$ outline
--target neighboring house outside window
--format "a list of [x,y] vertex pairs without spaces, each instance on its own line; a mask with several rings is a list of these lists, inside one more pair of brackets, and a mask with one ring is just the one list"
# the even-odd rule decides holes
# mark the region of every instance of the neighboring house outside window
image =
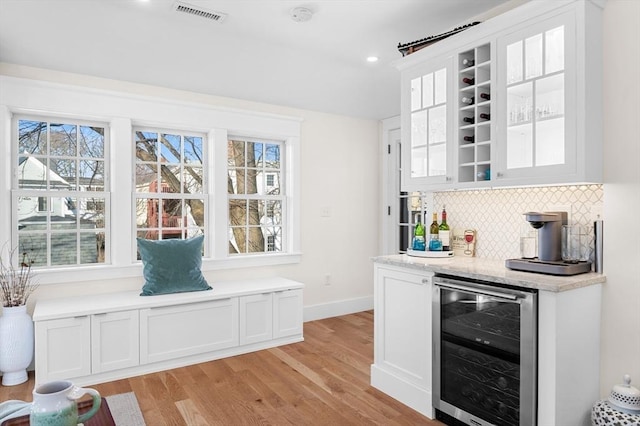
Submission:
[[17,245],[21,253],[26,253],[36,267],[100,264],[107,262],[109,253],[108,221],[109,185],[105,171],[109,170],[108,157],[108,128],[106,124],[48,117],[26,117],[16,116],[13,121],[13,149],[16,156],[17,172],[13,181],[12,209],[16,224]]
[[135,174],[134,178],[135,204],[134,218],[136,225],[137,237],[156,240],[177,238],[182,239],[204,234],[206,229],[207,198],[205,192],[206,188],[204,171],[206,163],[203,151],[206,136],[193,133],[152,129],[134,128],[135,158]]
[[254,254],[287,251],[283,244],[283,231],[286,221],[284,204],[285,198],[283,157],[284,147],[283,142],[233,137],[229,137],[227,154],[228,166],[228,218],[229,254]]

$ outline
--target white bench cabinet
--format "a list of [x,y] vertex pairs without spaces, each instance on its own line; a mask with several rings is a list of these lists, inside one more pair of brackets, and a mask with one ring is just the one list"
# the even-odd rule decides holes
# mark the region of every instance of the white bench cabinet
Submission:
[[238,298],[226,298],[228,299],[178,305],[149,308],[140,310],[140,345],[141,363],[145,364],[214,351],[231,347],[238,345]]
[[214,282],[210,291],[139,297],[139,291],[134,291],[70,297],[37,301],[33,316],[35,327],[35,359],[36,383],[64,379],[70,380],[81,386],[101,383],[208,361],[302,341],[303,337],[303,284],[284,278],[267,278],[237,281]]

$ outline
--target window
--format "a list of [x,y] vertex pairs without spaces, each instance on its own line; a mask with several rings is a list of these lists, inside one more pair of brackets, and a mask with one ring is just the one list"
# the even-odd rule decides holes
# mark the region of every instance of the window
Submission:
[[17,172],[14,179],[12,203],[15,220],[18,246],[21,251],[29,253],[35,267],[99,264],[107,262],[109,244],[107,231],[109,194],[106,172],[109,168],[107,155],[108,127],[104,124],[53,118],[15,117],[13,122]]
[[284,202],[285,200],[282,152],[284,144],[280,142],[252,140],[232,137],[228,141],[227,156],[228,178],[228,216],[229,254],[251,254],[286,251],[283,245]]
[[134,218],[138,237],[155,240],[176,238],[181,239],[193,237],[205,233],[207,218],[207,199],[205,192],[206,187],[204,170],[206,166],[203,150],[206,139],[204,135],[167,130],[134,128],[135,154],[136,159],[134,180],[135,202]]

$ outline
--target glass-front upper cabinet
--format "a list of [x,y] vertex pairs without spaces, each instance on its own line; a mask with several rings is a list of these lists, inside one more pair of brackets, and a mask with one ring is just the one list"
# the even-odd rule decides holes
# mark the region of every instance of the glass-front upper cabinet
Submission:
[[429,67],[421,66],[409,71],[403,75],[402,86],[402,151],[401,162],[402,178],[401,183],[403,191],[422,190],[430,184],[441,184],[452,180],[450,174],[452,160],[451,147],[452,124],[450,119],[451,97],[451,60],[432,63]]
[[557,177],[563,174],[575,174],[577,165],[576,129],[577,109],[576,88],[575,27],[574,14],[563,14],[502,37],[498,41],[499,57],[498,86],[503,94],[499,111],[499,124],[501,140],[496,179],[512,179],[538,177],[544,174]]

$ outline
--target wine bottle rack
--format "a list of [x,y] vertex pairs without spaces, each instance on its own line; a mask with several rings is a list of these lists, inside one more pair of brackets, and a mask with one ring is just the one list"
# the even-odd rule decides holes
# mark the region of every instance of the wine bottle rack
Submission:
[[458,138],[458,181],[471,183],[491,180],[491,143],[492,139],[491,130],[492,107],[491,72],[491,44],[485,44],[458,54],[459,121]]

